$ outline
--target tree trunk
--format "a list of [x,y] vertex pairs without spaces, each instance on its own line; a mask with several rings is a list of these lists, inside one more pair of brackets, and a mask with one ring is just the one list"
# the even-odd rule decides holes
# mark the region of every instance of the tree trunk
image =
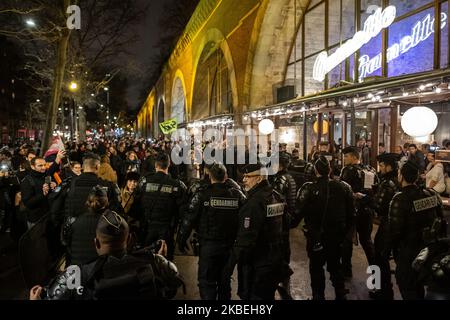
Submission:
[[[57,115],[57,111],[60,103],[61,93],[67,60],[67,52],[70,35],[70,30],[64,26],[57,44],[56,63],[54,71],[54,81],[52,86],[52,90],[50,104],[47,112],[45,132],[44,133],[44,138],[42,144],[41,154],[43,155],[48,150],[56,123]],[[70,0],[65,0],[64,4],[63,13],[70,4]]]

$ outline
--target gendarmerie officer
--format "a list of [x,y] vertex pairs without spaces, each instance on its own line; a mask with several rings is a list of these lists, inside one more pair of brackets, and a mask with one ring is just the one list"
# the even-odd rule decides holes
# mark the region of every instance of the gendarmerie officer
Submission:
[[[289,214],[283,215],[284,220],[283,223],[283,239],[284,243],[283,248],[283,252],[285,260],[289,265],[291,256],[289,232],[291,225],[292,218],[294,218],[296,214],[296,194],[297,190],[295,181],[288,170],[290,164],[291,158],[287,153],[279,153],[279,160],[278,171],[274,176],[270,176],[269,180],[273,188],[283,196],[286,202],[287,212]],[[281,284],[279,291],[283,300],[293,300],[290,291],[290,279],[286,278]]]
[[125,220],[120,215],[108,210],[105,214],[101,215],[96,229],[95,244],[98,258],[92,262],[75,268],[73,266],[59,275],[46,287],[36,286],[30,290],[30,300],[112,300],[153,299],[157,300],[166,299],[172,299],[176,294],[178,289],[183,283],[180,278],[176,266],[160,255],[144,249],[131,254],[127,254],[127,244],[129,237],[129,227]]
[[143,232],[143,241],[145,246],[151,245],[159,240],[165,240],[168,247],[168,256],[169,260],[173,260],[174,246],[174,234],[179,220],[182,216],[186,207],[187,200],[186,197],[186,187],[182,181],[171,178],[168,172],[170,161],[169,156],[165,153],[160,153],[156,156],[155,163],[156,173],[144,177],[141,182],[142,187],[141,194],[141,204],[144,211]]
[[98,155],[91,153],[87,153],[83,159],[83,173],[77,177],[72,179],[69,187],[65,195],[65,219],[63,229],[64,240],[69,235],[71,226],[79,215],[88,211],[86,204],[87,199],[89,194],[94,187],[98,185],[104,187],[108,196],[109,209],[110,209],[120,214],[123,210],[121,204],[120,191],[117,185],[111,182],[102,179],[98,177],[98,173],[100,165],[100,159]]
[[391,278],[391,273],[389,261],[389,257],[383,256],[388,235],[388,224],[389,206],[392,199],[399,189],[398,182],[398,167],[397,163],[400,159],[400,155],[393,153],[382,153],[377,158],[379,166],[380,182],[374,196],[373,207],[379,218],[380,223],[374,240],[376,265],[380,266],[381,276],[381,290],[369,293],[374,298],[392,300],[393,298],[393,294]]
[[[376,173],[374,169],[368,166],[365,166],[360,163],[360,157],[357,147],[348,147],[343,150],[344,158],[344,167],[341,173],[341,180],[349,184],[352,189],[355,201],[356,215],[354,221],[354,230],[356,230],[360,243],[365,253],[369,265],[373,265],[375,255],[373,242],[371,238],[371,234],[373,225],[373,211],[370,206],[373,194],[372,187],[376,181]],[[353,247],[352,232],[350,232],[345,239],[343,246],[342,260],[344,276],[348,277],[352,277],[352,269],[351,260]]]
[[179,248],[183,252],[192,229],[196,229],[200,243],[198,277],[198,283],[200,291],[200,295],[203,300],[229,300],[231,296],[230,272],[226,269],[237,232],[239,210],[245,201],[245,195],[235,186],[227,185],[226,180],[227,171],[223,164],[214,164],[205,168],[210,178],[211,184],[200,187],[190,201],[187,213],[182,220],[178,241]]
[[389,216],[389,238],[386,253],[386,257],[393,249],[396,266],[396,281],[403,299],[407,300],[424,299],[424,288],[418,280],[418,273],[412,268],[412,263],[421,250],[429,244],[436,241],[438,237],[443,235],[443,221],[442,202],[440,197],[433,189],[424,189],[420,188],[415,184],[419,176],[420,167],[415,162],[408,160],[401,168],[398,180],[401,186],[401,191],[394,196],[390,205]]
[[250,164],[243,167],[244,183],[248,199],[239,212],[238,232],[233,251],[238,267],[238,295],[245,300],[258,300],[262,299],[273,300],[278,284],[293,273],[290,269],[283,256],[283,215],[287,213],[286,204],[282,196],[272,188],[267,180],[267,169],[260,164]]
[[296,224],[305,218],[305,233],[307,240],[307,250],[310,261],[310,271],[313,300],[324,300],[325,282],[324,267],[326,263],[335,291],[336,299],[345,299],[346,293],[341,265],[341,254],[343,241],[351,225],[355,211],[351,187],[347,183],[330,179],[331,170],[330,163],[323,155],[316,160],[314,167],[317,178],[316,182],[305,183],[299,191],[297,199],[297,207],[299,214]]

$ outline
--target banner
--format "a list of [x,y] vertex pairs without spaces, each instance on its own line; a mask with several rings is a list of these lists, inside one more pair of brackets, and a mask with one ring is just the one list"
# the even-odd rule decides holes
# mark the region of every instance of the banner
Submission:
[[159,124],[159,126],[163,134],[169,134],[177,130],[177,120],[174,118],[171,119],[166,121]]

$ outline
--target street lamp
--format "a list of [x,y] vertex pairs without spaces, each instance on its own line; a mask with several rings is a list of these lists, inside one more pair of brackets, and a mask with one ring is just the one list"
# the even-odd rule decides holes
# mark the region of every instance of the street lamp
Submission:
[[69,89],[73,92],[77,90],[78,89],[78,85],[77,83],[72,81],[69,86]]
[[32,19],[28,19],[25,21],[27,26],[31,27],[35,27],[36,25],[35,21]]
[[[76,128],[77,121],[76,114],[76,105],[74,96],[72,96],[72,106],[70,114],[71,116],[71,125],[70,132],[71,140],[73,141],[74,132],[74,128],[76,132]],[[78,85],[76,82],[72,81],[69,85],[69,90],[73,93],[75,93],[78,89]]]

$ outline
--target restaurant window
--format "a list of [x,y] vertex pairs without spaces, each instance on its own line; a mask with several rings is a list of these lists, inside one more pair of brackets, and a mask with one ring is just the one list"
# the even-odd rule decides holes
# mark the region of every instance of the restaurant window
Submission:
[[428,71],[433,69],[434,53],[434,8],[430,8],[410,17],[402,20],[394,24],[389,27],[389,43],[387,56],[388,62],[388,76],[390,77],[421,72]]
[[304,95],[313,94],[324,90],[324,82],[318,81],[312,78],[314,66],[317,56],[318,55],[315,55],[306,59],[305,60],[305,77],[304,75],[305,83],[305,90]]
[[421,7],[428,4],[432,3],[434,1],[426,0],[390,0],[388,5],[394,5],[396,8],[397,13],[397,17],[399,17],[403,15]]
[[440,62],[440,67],[443,68],[449,67],[448,62],[449,61],[448,56],[448,33],[449,27],[448,22],[449,24],[448,18],[449,14],[448,1],[446,2],[441,4],[441,46],[440,51],[441,49]]
[[391,109],[387,108],[383,108],[385,109],[379,109],[378,112],[378,142],[384,144],[386,152],[390,152],[390,148],[391,126]]
[[308,56],[317,52],[322,51],[325,47],[325,18],[324,20],[325,12],[325,4],[324,2],[310,11],[309,10],[305,16],[304,24],[305,22],[305,56]]

